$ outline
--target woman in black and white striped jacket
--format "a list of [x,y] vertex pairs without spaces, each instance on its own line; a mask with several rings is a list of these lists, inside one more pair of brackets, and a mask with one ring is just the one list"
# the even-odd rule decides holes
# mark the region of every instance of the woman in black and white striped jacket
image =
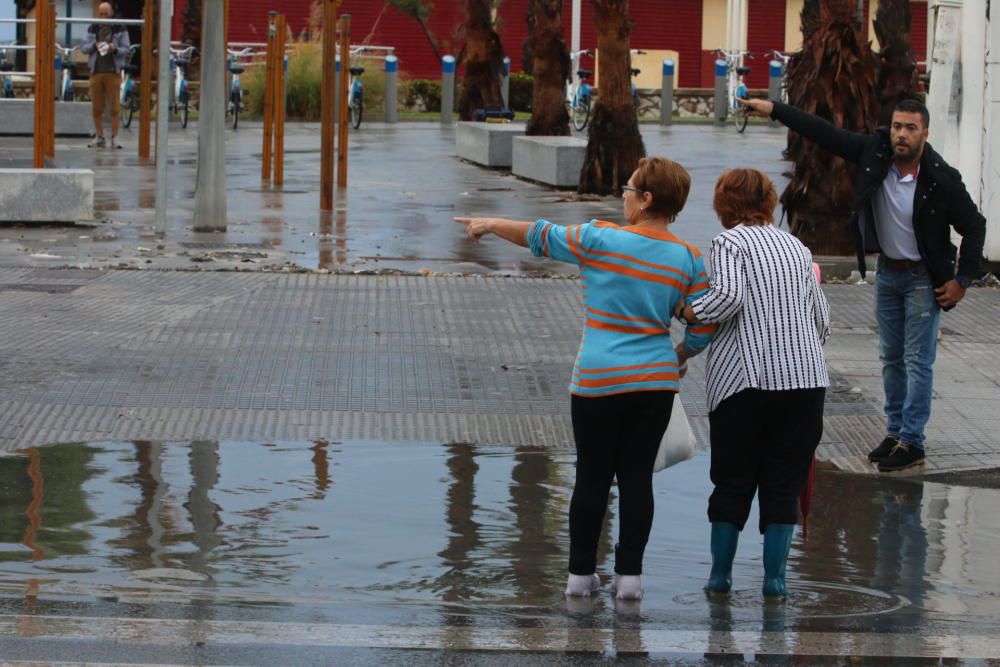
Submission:
[[711,478],[715,488],[709,500],[713,565],[706,591],[723,595],[730,591],[732,566],[739,534],[747,520],[754,495],[759,493],[760,529],[764,536],[765,597],[786,597],[785,566],[798,513],[797,500],[805,486],[814,452],[822,435],[824,397],[829,381],[822,346],[829,334],[829,310],[813,269],[811,253],[799,240],[773,226],[777,194],[773,183],[761,171],[735,168],[724,173],[717,182],[713,205],[726,231],[713,240],[711,290],[685,309],[678,309],[678,317],[689,322],[719,323],[717,334],[708,351],[708,390],[711,432]]

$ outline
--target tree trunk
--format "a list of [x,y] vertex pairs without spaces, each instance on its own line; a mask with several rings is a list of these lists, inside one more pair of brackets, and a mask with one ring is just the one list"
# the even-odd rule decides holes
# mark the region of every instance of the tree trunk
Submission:
[[475,110],[491,106],[503,107],[501,84],[504,54],[499,36],[493,28],[491,0],[467,0],[468,15],[465,25],[466,44],[465,61],[465,72],[459,106],[460,119],[464,121],[473,120]]
[[[875,60],[868,43],[861,34],[855,16],[855,0],[819,0],[806,3],[802,13],[804,38],[803,51],[789,63],[788,80],[789,101],[795,106],[829,120],[839,127],[858,132],[872,132],[875,128],[879,104],[875,92]],[[854,234],[849,223],[855,166],[831,155],[814,144],[790,132],[786,156],[795,163],[791,180],[781,198],[792,231],[814,254],[851,255],[854,251]],[[819,19],[815,24],[815,10],[818,3]]]
[[890,123],[893,107],[904,98],[912,97],[916,90],[916,75],[910,31],[911,25],[911,14],[908,0],[879,0],[874,26],[875,32],[880,46],[879,61],[878,90],[880,107],[879,124],[886,125]]
[[628,0],[592,0],[595,6],[595,20],[598,38],[599,89],[590,124],[587,149],[578,190],[582,193],[609,194],[620,194],[641,158],[645,156],[645,150],[632,102],[629,42],[631,22],[627,14]]
[[528,0],[526,10],[527,32],[527,36],[522,44],[522,70],[525,74],[534,75],[534,65],[536,33],[536,3],[546,2],[544,0]]
[[534,66],[532,116],[526,128],[526,135],[553,136],[570,136],[569,117],[565,102],[565,88],[570,72],[570,60],[568,48],[563,38],[561,15],[563,0],[534,0],[534,26],[533,43]]

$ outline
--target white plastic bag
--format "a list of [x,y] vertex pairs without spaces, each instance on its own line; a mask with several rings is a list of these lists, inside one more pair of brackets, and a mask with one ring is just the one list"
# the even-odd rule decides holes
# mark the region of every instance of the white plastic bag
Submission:
[[670,420],[666,431],[661,441],[654,465],[654,472],[659,472],[678,463],[691,459],[695,454],[696,442],[688,421],[685,411],[678,395],[674,400]]

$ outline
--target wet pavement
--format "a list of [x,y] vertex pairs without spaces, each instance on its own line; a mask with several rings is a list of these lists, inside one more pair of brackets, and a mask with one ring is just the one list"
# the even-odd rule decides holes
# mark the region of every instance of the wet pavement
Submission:
[[141,655],[152,648],[212,664],[230,654],[242,664],[267,664],[274,651],[311,660],[283,664],[316,664],[350,648],[363,663],[381,662],[377,649],[475,651],[584,652],[568,664],[603,655],[649,654],[693,664],[726,664],[721,655],[754,656],[807,656],[896,658],[879,664],[913,665],[921,657],[986,658],[997,655],[997,553],[1000,490],[823,472],[817,477],[816,496],[837,501],[815,503],[806,534],[797,530],[789,563],[790,600],[782,606],[761,599],[761,537],[751,528],[744,532],[734,568],[734,592],[728,602],[711,601],[700,591],[708,570],[708,457],[704,454],[655,476],[657,512],[645,561],[643,603],[615,606],[609,587],[616,518],[611,511],[601,542],[599,571],[605,588],[594,600],[567,604],[562,594],[568,545],[566,518],[573,477],[572,454],[537,448],[371,442],[267,443],[202,441],[179,443],[144,441],[54,445],[0,459],[0,592],[0,643],[6,657],[58,658],[65,646],[87,638],[81,656]]
[[[471,245],[453,231],[453,215],[499,215],[527,219],[546,217],[565,225],[597,218],[621,220],[621,201],[616,198],[581,197],[517,179],[506,172],[481,169],[455,157],[455,129],[435,123],[367,124],[350,135],[349,187],[337,196],[335,212],[319,212],[319,126],[312,124],[288,124],[286,138],[285,186],[277,188],[261,184],[261,125],[248,124],[227,132],[228,231],[223,234],[196,234],[191,229],[197,150],[197,126],[170,129],[168,232],[162,240],[153,236],[155,177],[152,166],[139,163],[134,135],[124,132],[122,152],[98,151],[86,148],[87,140],[58,139],[55,164],[62,167],[95,170],[95,204],[101,223],[91,228],[0,228],[0,266],[185,269],[268,269],[288,266],[339,271],[375,270],[473,272],[571,271],[573,267],[534,258],[502,243]],[[753,127],[741,136],[730,126],[683,125],[667,129],[643,124],[642,131],[649,155],[665,155],[682,162],[694,178],[689,203],[673,229],[683,238],[705,249],[720,230],[710,204],[716,177],[729,166],[748,164],[764,170],[781,183],[786,164],[780,160],[785,133],[770,127]],[[30,166],[31,138],[5,137],[0,152],[0,166]]]

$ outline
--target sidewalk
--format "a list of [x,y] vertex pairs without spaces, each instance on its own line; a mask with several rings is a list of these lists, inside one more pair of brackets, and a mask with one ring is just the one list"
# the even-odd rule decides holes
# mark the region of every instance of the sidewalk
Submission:
[[[343,276],[310,274],[218,273],[0,269],[0,300],[6,316],[0,330],[0,350],[4,371],[0,385],[0,447],[4,450],[55,442],[213,439],[247,441],[371,440],[474,443],[572,448],[567,387],[580,333],[580,303],[575,280],[484,277]],[[1000,309],[1000,290],[971,289],[964,304],[943,317],[927,468],[912,475],[1000,468],[996,395],[1000,374],[996,323]],[[835,329],[826,350],[834,385],[828,395],[825,433],[818,457],[845,471],[875,473],[863,456],[883,436],[880,375],[870,285],[827,285]],[[692,364],[682,397],[702,445],[708,441],[701,358]]]

